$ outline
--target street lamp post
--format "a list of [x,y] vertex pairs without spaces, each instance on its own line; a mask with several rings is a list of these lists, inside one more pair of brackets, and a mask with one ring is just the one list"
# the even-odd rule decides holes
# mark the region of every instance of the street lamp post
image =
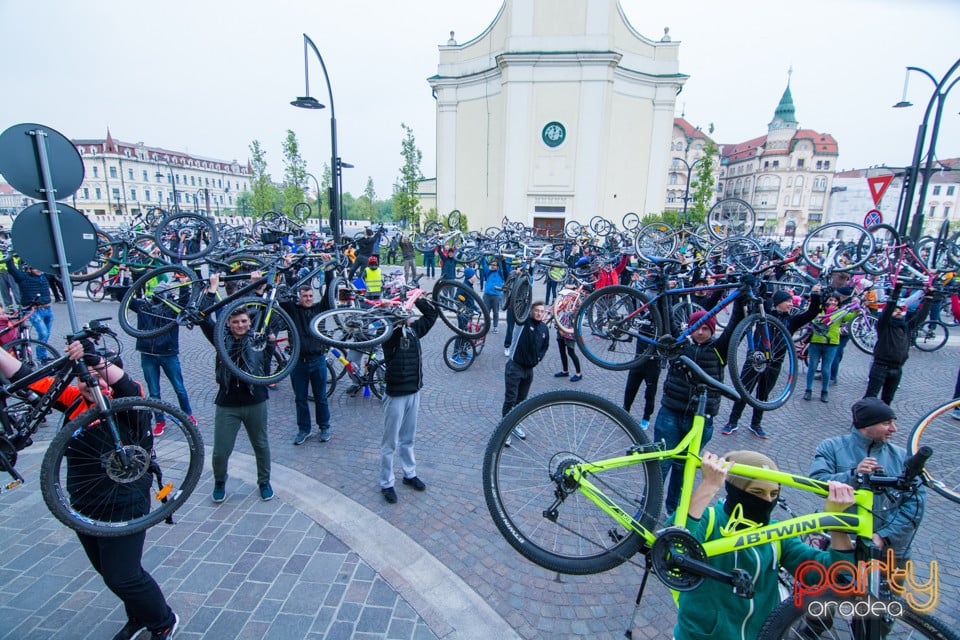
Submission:
[[[935,84],[935,90],[928,103],[918,134],[912,163],[908,170],[908,182],[898,215],[898,231],[902,236],[906,235],[914,196],[917,189],[920,167],[926,142],[928,121],[935,103],[936,111],[933,127],[930,133],[930,140],[926,163],[923,170],[923,188],[920,192],[910,234],[911,239],[915,242],[920,237],[924,219],[923,210],[927,188],[933,167],[933,162],[945,98],[952,88],[960,81],[960,76],[947,84],[951,77],[960,67],[959,58],[939,81],[929,72],[919,67],[907,67],[906,75],[908,80],[910,71],[916,71],[923,74]],[[899,108],[913,106],[906,99],[907,82],[905,78],[903,99],[893,106]]]
[[336,123],[334,103],[330,81],[323,59],[313,41],[304,32],[304,59],[305,89],[304,96],[298,97],[289,104],[296,107],[310,109],[321,109],[325,107],[309,94],[308,47],[313,50],[321,65],[328,91],[330,113],[331,143],[331,175],[334,183],[331,187],[329,196],[330,206],[330,225],[334,240],[339,245],[341,235],[340,231],[341,217],[340,198],[340,178],[338,168],[337,137]]
[[692,164],[687,162],[684,158],[678,157],[674,159],[682,163],[687,168],[687,172],[683,204],[682,217],[685,221],[688,206],[690,185],[692,172],[693,170],[705,156],[702,156],[696,159]]
[[[172,167],[169,161],[163,160],[164,164],[166,164],[169,172],[170,183],[173,191],[173,208],[174,212],[179,213],[179,200],[176,188],[176,182]],[[160,160],[157,160],[158,168],[156,175],[158,179],[164,176],[159,170]],[[169,203],[169,196],[168,201]]]

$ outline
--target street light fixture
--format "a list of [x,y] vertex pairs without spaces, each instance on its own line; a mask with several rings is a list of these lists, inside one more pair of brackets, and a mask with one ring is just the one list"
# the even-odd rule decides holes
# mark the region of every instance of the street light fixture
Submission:
[[692,164],[687,162],[685,158],[679,157],[675,157],[674,160],[681,162],[687,168],[687,172],[684,197],[683,198],[683,205],[682,216],[685,221],[688,206],[691,177],[693,169],[702,161],[705,156],[701,156],[695,160]]
[[[928,103],[923,120],[918,130],[917,140],[915,145],[913,161],[909,168],[908,181],[905,194],[898,215],[898,231],[902,236],[906,234],[914,196],[917,188],[920,166],[924,153],[924,148],[927,137],[927,125],[935,103],[937,107],[933,126],[931,131],[926,163],[923,172],[924,189],[920,191],[910,235],[915,242],[919,239],[924,221],[923,208],[925,201],[927,187],[931,175],[945,98],[952,88],[960,81],[960,76],[947,84],[951,77],[960,67],[959,58],[939,81],[929,72],[922,68],[909,66],[905,70],[908,79],[910,71],[916,71],[923,74],[934,83],[935,89]],[[905,80],[903,99],[893,107],[902,108],[912,105],[906,99],[907,80]]]
[[[162,162],[167,165],[169,173],[170,182],[173,192],[173,209],[175,213],[179,213],[179,199],[176,188],[176,182],[172,167],[169,161],[164,159]],[[160,159],[157,160],[158,170],[155,176],[159,180],[163,175],[160,171]],[[169,194],[168,196],[168,203],[169,201]]]
[[324,105],[310,95],[309,82],[308,47],[313,50],[319,61],[324,75],[328,92],[330,112],[331,144],[331,163],[333,184],[330,191],[330,225],[334,240],[338,245],[340,241],[341,210],[339,197],[341,189],[338,167],[337,140],[335,110],[330,80],[322,56],[312,40],[304,32],[304,60],[305,90],[304,95],[297,98],[289,103],[295,107],[315,110],[324,108]]

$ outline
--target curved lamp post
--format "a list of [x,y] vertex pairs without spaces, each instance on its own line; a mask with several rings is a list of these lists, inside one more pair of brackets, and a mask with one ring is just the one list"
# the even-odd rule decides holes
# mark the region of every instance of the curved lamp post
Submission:
[[321,64],[328,92],[330,113],[331,141],[331,168],[333,184],[329,195],[330,205],[330,226],[335,242],[339,244],[341,235],[340,230],[341,218],[339,165],[337,151],[337,139],[334,103],[329,77],[322,57],[312,40],[304,32],[304,55],[305,95],[297,98],[289,103],[297,108],[314,109],[322,109],[326,106],[310,95],[309,84],[308,49],[312,49]]
[[683,219],[686,220],[686,215],[688,206],[690,185],[692,171],[705,156],[701,156],[695,160],[692,164],[687,162],[685,158],[677,157],[673,159],[680,161],[687,168],[687,172],[685,188],[683,209],[681,214]]
[[933,167],[933,162],[945,98],[952,88],[960,81],[960,76],[947,84],[951,77],[960,67],[959,58],[939,81],[930,73],[924,69],[910,66],[906,68],[907,79],[905,79],[903,99],[892,107],[901,108],[912,106],[906,99],[907,81],[910,71],[920,72],[934,83],[935,89],[928,103],[923,120],[919,128],[912,163],[909,169],[909,180],[898,216],[898,231],[902,236],[906,234],[914,196],[917,189],[920,166],[926,141],[928,121],[935,103],[937,108],[927,153],[927,159],[923,172],[923,183],[924,187],[919,196],[910,236],[915,242],[920,236],[924,219],[923,210],[927,187]]
[[169,172],[170,182],[173,192],[173,210],[176,214],[180,212],[179,199],[176,188],[176,180],[172,170],[172,166],[169,161],[157,159],[158,170],[156,174],[156,178],[160,179],[163,175],[159,169],[160,162],[166,164]]

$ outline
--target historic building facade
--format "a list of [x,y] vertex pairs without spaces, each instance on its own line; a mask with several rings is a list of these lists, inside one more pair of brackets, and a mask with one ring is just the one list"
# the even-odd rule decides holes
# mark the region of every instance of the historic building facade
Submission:
[[166,210],[197,211],[215,215],[234,213],[238,195],[250,189],[250,166],[234,161],[226,161],[148,146],[141,142],[129,143],[118,141],[108,132],[104,139],[84,139],[72,140],[83,160],[85,172],[84,181],[70,203],[93,220],[98,216],[132,215],[156,207]]
[[[715,142],[698,127],[694,127],[682,117],[674,119],[673,131],[668,170],[665,202],[663,207],[664,211],[676,211],[681,212],[685,210],[685,199],[692,198],[692,192],[695,188],[698,164],[706,154],[709,145]],[[721,166],[721,155],[718,145],[713,158],[713,172],[715,183],[715,195],[712,202],[716,201],[723,191],[723,183],[717,179]]]
[[662,211],[676,97],[687,77],[679,72],[678,44],[665,35],[660,41],[651,40],[633,30],[617,0],[506,0],[490,26],[476,38],[459,45],[454,38],[439,48],[438,73],[428,79],[436,99],[437,179],[437,208],[441,215],[457,208],[467,215],[471,229],[498,225],[503,217],[551,230],[560,230],[568,219],[585,222],[598,213],[617,222],[627,212],[649,213]]
[[792,237],[801,236],[824,222],[838,154],[838,146],[832,135],[801,128],[795,116],[795,108],[788,83],[768,128],[767,134],[738,144],[726,144],[722,146],[722,164],[719,177],[723,184],[723,198],[740,198],[752,206],[757,214],[757,230],[765,234]]

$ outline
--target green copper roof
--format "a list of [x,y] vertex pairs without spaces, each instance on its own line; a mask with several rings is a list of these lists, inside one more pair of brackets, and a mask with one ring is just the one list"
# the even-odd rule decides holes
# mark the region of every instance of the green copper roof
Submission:
[[790,89],[789,83],[775,111],[774,119],[779,119],[785,122],[796,123],[797,121],[795,117],[795,109]]

